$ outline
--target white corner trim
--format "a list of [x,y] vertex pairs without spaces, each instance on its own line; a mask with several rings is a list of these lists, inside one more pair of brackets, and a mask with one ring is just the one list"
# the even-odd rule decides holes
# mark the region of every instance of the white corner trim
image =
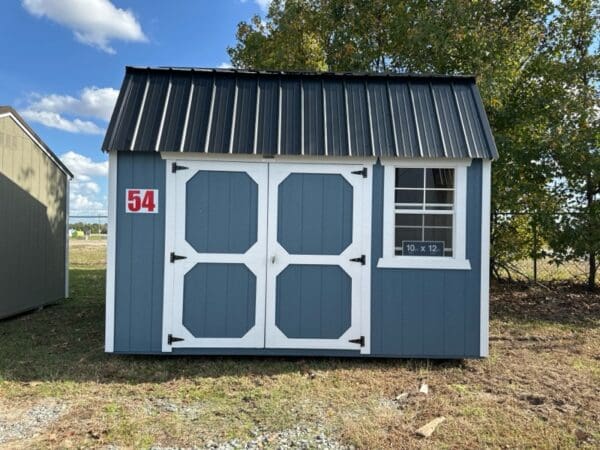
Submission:
[[471,270],[471,265],[469,260],[465,259],[458,259],[447,257],[425,257],[396,256],[389,258],[380,258],[377,263],[377,268],[425,269],[429,269],[433,270],[438,269],[461,270]]
[[172,333],[173,309],[174,273],[174,265],[169,263],[168,264],[170,252],[174,250],[176,218],[177,199],[176,194],[176,173],[171,173],[172,160],[166,160],[165,169],[165,192],[164,196],[165,200],[165,245],[164,252],[163,299],[163,307],[161,348],[162,352],[168,353],[172,352],[172,346],[167,343],[168,334]]
[[66,204],[65,215],[65,298],[69,298],[69,243],[70,245],[69,238],[70,240],[69,231],[69,225],[70,203],[69,199],[70,195],[70,180],[68,176],[65,179],[66,186],[65,193],[65,200]]
[[372,193],[374,176],[373,164],[366,164],[367,172],[367,177],[363,182],[362,205],[361,209],[363,222],[362,227],[362,242],[364,255],[366,255],[366,263],[363,267],[362,271],[361,290],[361,334],[365,340],[364,345],[359,352],[362,354],[371,354],[371,343],[372,339],[371,326],[371,282],[372,260],[372,201],[373,197]]
[[115,281],[116,271],[115,267],[116,259],[116,245],[117,197],[117,170],[118,152],[109,152],[109,159],[108,189],[109,193],[108,202],[107,259],[106,280],[106,298],[105,337],[105,352],[114,352],[115,318]]
[[481,288],[480,299],[481,303],[480,308],[480,357],[487,357],[489,354],[489,286],[490,282],[489,277],[490,239],[491,190],[491,160],[482,160],[482,194],[481,199],[482,203],[481,208],[482,217],[481,224]]

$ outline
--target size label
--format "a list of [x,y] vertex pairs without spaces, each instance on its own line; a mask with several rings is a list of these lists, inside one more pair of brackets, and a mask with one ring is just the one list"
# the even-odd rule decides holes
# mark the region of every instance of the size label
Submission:
[[443,256],[444,248],[444,241],[402,241],[402,255],[407,256]]
[[158,213],[158,189],[126,189],[126,213]]

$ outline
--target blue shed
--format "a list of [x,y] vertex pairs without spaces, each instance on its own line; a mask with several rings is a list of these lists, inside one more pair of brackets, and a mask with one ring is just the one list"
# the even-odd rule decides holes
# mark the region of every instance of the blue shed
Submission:
[[109,153],[109,234],[106,303],[106,352],[129,354],[300,355],[441,358],[478,358],[488,354],[489,234],[491,162],[498,155],[474,77],[403,74],[272,72],[225,69],[152,68],[128,67],[102,149]]

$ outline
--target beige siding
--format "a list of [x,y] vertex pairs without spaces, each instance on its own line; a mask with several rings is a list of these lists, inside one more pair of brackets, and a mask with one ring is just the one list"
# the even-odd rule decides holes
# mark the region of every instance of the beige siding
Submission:
[[67,177],[18,125],[12,118],[0,116],[0,318],[63,298],[65,291],[65,240],[67,189]]

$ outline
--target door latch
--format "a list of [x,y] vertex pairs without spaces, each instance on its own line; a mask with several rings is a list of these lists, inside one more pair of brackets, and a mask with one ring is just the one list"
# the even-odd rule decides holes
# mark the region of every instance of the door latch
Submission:
[[367,178],[367,169],[365,166],[364,168],[360,170],[350,172],[353,174],[360,175],[362,175],[363,178]]

